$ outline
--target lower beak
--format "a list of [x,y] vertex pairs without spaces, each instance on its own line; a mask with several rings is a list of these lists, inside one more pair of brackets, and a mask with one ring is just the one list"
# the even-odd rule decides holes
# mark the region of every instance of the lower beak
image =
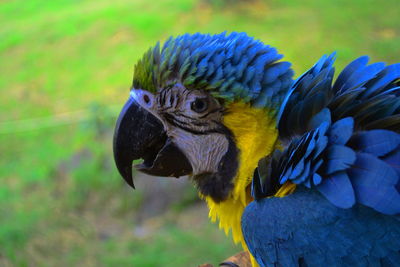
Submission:
[[113,147],[116,165],[121,175],[130,186],[134,187],[132,172],[132,164],[133,160],[144,159],[143,163],[135,166],[138,170],[151,175],[158,176],[168,176],[177,177],[190,174],[193,171],[191,165],[184,154],[180,150],[165,133],[163,125],[159,119],[138,104],[134,98],[130,97],[124,106],[118,118],[114,134]]

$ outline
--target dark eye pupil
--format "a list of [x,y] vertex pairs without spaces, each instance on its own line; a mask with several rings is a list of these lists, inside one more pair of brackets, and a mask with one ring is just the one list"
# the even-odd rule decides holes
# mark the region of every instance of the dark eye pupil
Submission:
[[196,112],[204,112],[207,108],[207,104],[206,99],[197,98],[196,100],[191,103],[191,109]]

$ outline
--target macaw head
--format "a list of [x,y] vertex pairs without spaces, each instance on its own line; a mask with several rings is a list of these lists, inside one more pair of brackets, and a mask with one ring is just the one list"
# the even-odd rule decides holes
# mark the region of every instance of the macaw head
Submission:
[[276,62],[282,58],[275,49],[249,37],[244,33],[221,34],[217,35],[188,34],[168,39],[161,49],[158,44],[144,55],[135,66],[133,82],[128,101],[123,108],[117,122],[114,138],[114,157],[119,171],[128,184],[134,186],[132,176],[132,160],[143,159],[143,162],[134,166],[139,171],[156,176],[178,177],[188,175],[192,178],[201,195],[208,197],[217,203],[225,200],[234,191],[239,173],[252,172],[259,159],[267,153],[276,140],[276,119],[279,114],[279,109],[292,82],[293,73],[288,62]]

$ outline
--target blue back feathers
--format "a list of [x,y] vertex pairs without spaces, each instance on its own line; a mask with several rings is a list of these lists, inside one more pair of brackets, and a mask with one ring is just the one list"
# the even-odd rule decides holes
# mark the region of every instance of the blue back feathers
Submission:
[[363,267],[367,266],[386,267],[400,266],[400,221],[393,216],[379,214],[375,211],[365,206],[357,205],[351,209],[338,208],[315,190],[305,190],[305,188],[298,188],[295,193],[283,198],[264,198],[249,204],[245,210],[242,219],[242,229],[247,245],[261,267],[275,266],[290,267],[318,267],[322,266],[337,267]]

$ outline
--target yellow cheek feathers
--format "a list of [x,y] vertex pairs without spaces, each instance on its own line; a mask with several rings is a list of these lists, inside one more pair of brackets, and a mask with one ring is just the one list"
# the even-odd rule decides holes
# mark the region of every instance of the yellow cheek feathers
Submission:
[[268,110],[250,107],[250,105],[241,103],[235,103],[228,107],[228,112],[224,119],[224,125],[231,130],[234,136],[236,145],[240,152],[239,157],[239,167],[237,176],[235,179],[235,185],[233,195],[234,199],[239,199],[246,206],[246,188],[252,181],[254,169],[256,168],[260,159],[273,151],[278,136],[278,132],[276,128],[276,121]]
[[207,202],[209,209],[209,216],[213,222],[219,219],[219,227],[223,229],[227,235],[231,229],[234,242],[241,243],[244,249],[248,250],[241,231],[241,217],[245,208],[252,200],[248,187],[252,179],[254,170],[257,166],[259,160],[273,151],[278,135],[275,119],[268,110],[253,108],[249,104],[239,103],[231,103],[227,109],[227,113],[224,117],[224,125],[231,130],[234,136],[236,145],[239,150],[239,168],[234,181],[234,188],[230,197],[226,200],[220,203],[216,203],[209,197],[203,197]]

